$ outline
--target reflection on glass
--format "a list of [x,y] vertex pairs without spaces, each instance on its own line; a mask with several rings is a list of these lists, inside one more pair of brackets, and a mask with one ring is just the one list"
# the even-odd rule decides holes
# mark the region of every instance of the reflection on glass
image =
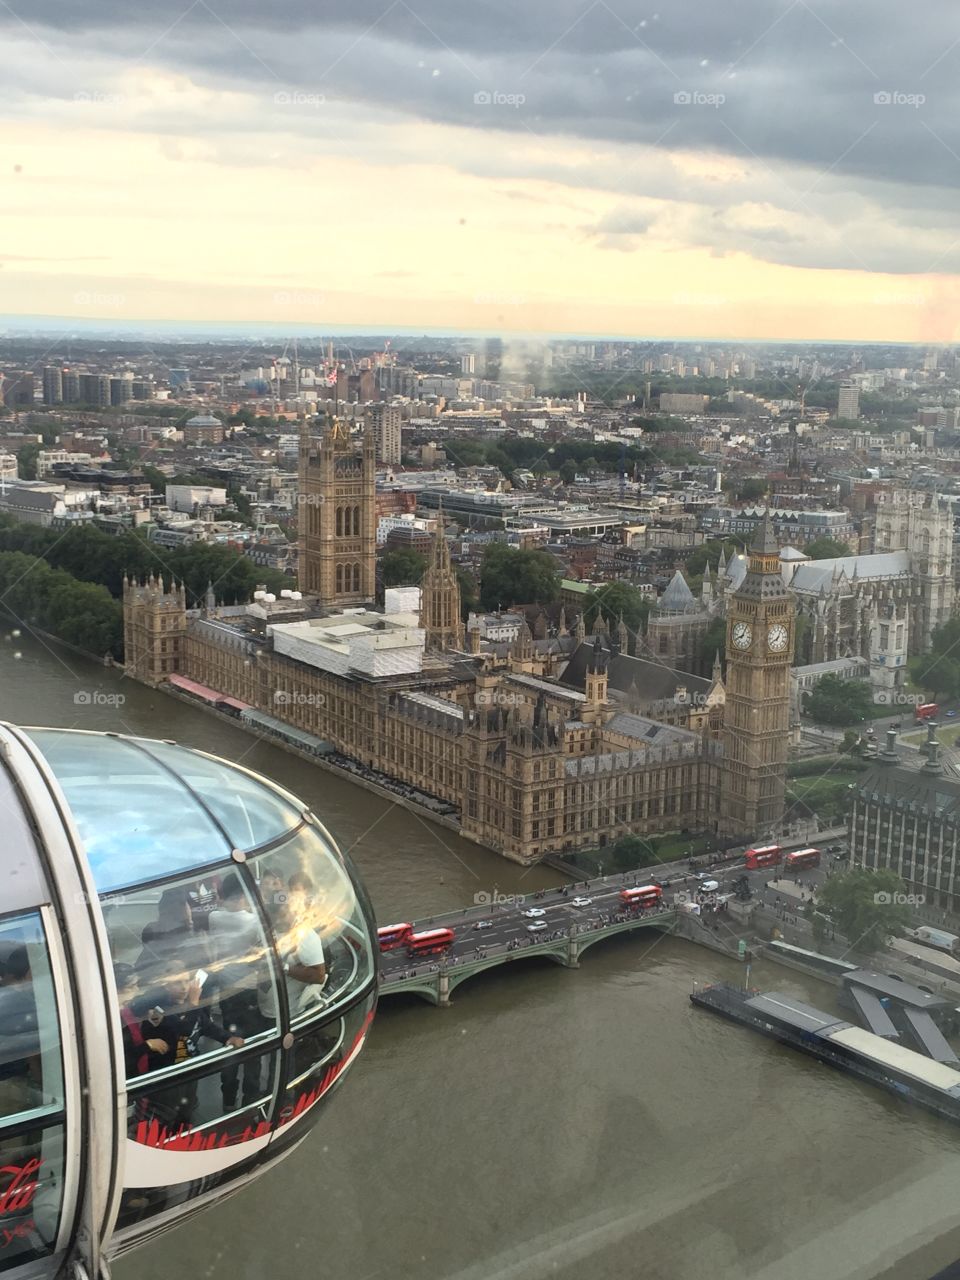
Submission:
[[328,1093],[336,1083],[365,1034],[371,1020],[374,1000],[372,996],[349,1010],[343,1017],[303,1031],[297,1038],[288,1060],[286,1085],[278,1122],[281,1127],[296,1119]]
[[59,1030],[49,959],[39,916],[33,913],[0,922],[0,1124],[28,1118],[31,1113],[61,1108],[63,1104],[63,1085]]
[[[226,1048],[237,1049],[268,1036],[275,1028],[259,1014],[258,993],[260,986],[273,991],[273,972],[267,940],[239,873],[231,868],[202,880],[186,879],[136,894],[104,899],[104,911],[119,996],[121,1025],[128,1081],[173,1067],[191,1065],[198,1056]],[[245,1101],[259,1094],[259,1083],[240,1066],[231,1063],[222,1067],[222,1101],[232,1110],[241,1090]],[[173,1104],[174,1090],[169,1099],[171,1123],[192,1124],[189,1098],[177,1109]]]
[[227,859],[232,851],[223,834],[181,781],[146,754],[124,739],[44,729],[29,734],[44,756],[64,792],[88,858],[98,892],[110,892],[138,882],[160,879],[165,875]]
[[223,1072],[219,1066],[185,1080],[175,1077],[144,1083],[134,1091],[128,1109],[128,1136],[136,1142],[169,1150],[198,1151],[262,1136],[270,1131],[270,1115],[276,1083],[277,1055],[273,1050],[246,1058],[235,1070],[241,1068],[250,1083],[246,1098],[229,1105],[224,1101]]
[[[341,1003],[373,975],[373,959],[363,915],[354,888],[336,856],[313,826],[305,826],[285,843],[256,859],[254,865],[262,901],[272,922],[285,979],[287,1000],[293,1026]],[[264,1018],[275,1021],[278,1015],[275,995],[266,985],[260,990],[259,1009]]]
[[0,1125],[0,1273],[51,1253],[55,1242],[62,1202],[64,1155],[63,1130],[60,1124],[15,1136],[6,1134]]
[[140,744],[153,756],[173,768],[201,798],[225,829],[234,847],[247,850],[271,841],[296,828],[300,821],[300,812],[287,798],[264,783],[222,762],[181,747],[155,741],[144,741]]
[[[217,1068],[173,1087],[162,1082],[146,1083],[131,1095],[128,1106],[128,1137],[134,1142],[172,1152],[192,1153],[243,1144],[268,1135],[271,1130],[271,1111],[278,1083],[279,1055],[273,1051],[258,1055],[244,1064],[251,1080],[257,1079],[258,1095],[232,1111],[224,1108],[221,1073]],[[128,1187],[124,1192],[117,1226],[122,1228],[182,1204],[237,1176],[237,1163],[204,1178],[168,1186],[144,1188]],[[189,1112],[189,1123],[176,1119]],[[249,1158],[256,1161],[263,1144]]]

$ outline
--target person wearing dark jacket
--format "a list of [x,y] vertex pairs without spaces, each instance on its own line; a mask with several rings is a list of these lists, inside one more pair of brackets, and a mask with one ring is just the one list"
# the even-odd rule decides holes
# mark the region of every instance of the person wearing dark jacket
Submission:
[[119,962],[114,964],[114,974],[117,987],[125,1065],[126,1079],[131,1080],[144,1074],[151,1069],[151,1058],[167,1053],[169,1047],[165,1041],[155,1036],[145,1037],[143,1030],[143,996],[138,996],[139,984],[137,970],[131,965]]
[[[203,999],[199,982],[184,973],[171,978],[147,999],[149,1006],[140,1030],[148,1046],[150,1071],[154,1071],[188,1061],[199,1054],[200,1040],[205,1038],[239,1049],[245,1044],[242,1037],[231,1034],[213,1018]],[[197,1101],[197,1079],[165,1088],[150,1096],[147,1109],[149,1115],[171,1131],[191,1125]],[[158,1052],[150,1048],[150,1041],[163,1043],[164,1051]]]

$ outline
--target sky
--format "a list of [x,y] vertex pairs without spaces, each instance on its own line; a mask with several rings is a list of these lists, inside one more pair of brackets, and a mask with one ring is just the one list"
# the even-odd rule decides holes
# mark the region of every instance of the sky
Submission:
[[642,0],[277,0],[272,6],[245,0],[29,0],[1,0],[0,27],[5,57],[0,92],[0,313],[112,320],[255,321],[266,324],[560,334],[950,343],[960,329],[960,9],[955,0],[723,0],[675,0],[660,13]]

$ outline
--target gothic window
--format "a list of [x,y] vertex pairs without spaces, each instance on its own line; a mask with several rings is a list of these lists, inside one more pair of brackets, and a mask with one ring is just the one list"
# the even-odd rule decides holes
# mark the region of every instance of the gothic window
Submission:
[[360,566],[358,562],[353,565],[353,584],[352,589],[355,593],[360,591]]
[[[335,579],[336,583],[336,590],[338,593],[343,591],[343,566],[339,565],[336,568],[336,575]],[[338,510],[337,514],[338,522],[340,518],[340,511]]]
[[352,532],[354,536],[359,536],[360,532],[360,509],[359,505],[353,508],[353,525]]
[[343,532],[343,508],[337,506],[336,510],[335,525],[335,533],[337,537],[342,536]]

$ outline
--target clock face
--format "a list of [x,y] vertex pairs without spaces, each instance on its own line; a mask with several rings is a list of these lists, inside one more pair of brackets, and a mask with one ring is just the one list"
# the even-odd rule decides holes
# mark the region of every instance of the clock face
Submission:
[[752,631],[750,625],[745,622],[738,622],[734,624],[732,632],[732,640],[735,647],[742,650],[749,648],[752,640]]
[[782,624],[774,624],[769,628],[767,638],[768,647],[772,652],[777,653],[783,652],[787,648],[788,642],[788,631],[786,626]]

